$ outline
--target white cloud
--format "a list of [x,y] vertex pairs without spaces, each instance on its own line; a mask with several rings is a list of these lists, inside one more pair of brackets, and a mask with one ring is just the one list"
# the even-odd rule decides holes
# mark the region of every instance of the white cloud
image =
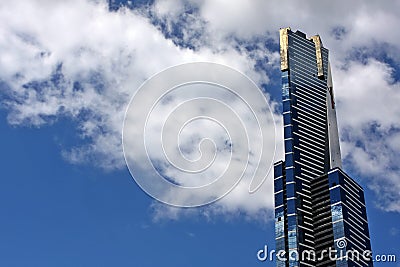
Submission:
[[[67,114],[76,119],[82,113],[89,113],[87,118],[80,122],[80,132],[84,136],[92,139],[93,143],[85,147],[77,147],[72,150],[71,158],[75,161],[84,161],[89,154],[98,154],[103,160],[99,163],[106,167],[121,167],[123,163],[120,146],[120,134],[124,112],[130,96],[143,81],[155,73],[169,66],[184,62],[200,60],[210,60],[231,65],[248,72],[252,71],[245,67],[249,64],[249,59],[232,49],[227,50],[223,53],[214,54],[207,48],[195,54],[192,50],[179,48],[163,36],[145,17],[130,11],[114,13],[108,11],[106,4],[97,4],[90,2],[77,0],[69,3],[55,2],[31,1],[27,3],[18,2],[8,3],[7,7],[0,10],[1,18],[4,22],[0,28],[1,36],[0,48],[3,52],[0,62],[1,80],[7,84],[13,99],[5,104],[10,109],[9,121],[14,124],[26,123],[40,125],[49,121],[49,116],[56,116],[62,113]],[[46,82],[56,70],[61,63],[62,80],[56,83]],[[39,89],[22,87],[33,82],[43,82]],[[78,82],[81,90],[74,87],[74,82]]]
[[[157,0],[155,4],[155,13],[163,17],[168,17],[168,22],[175,22],[181,19],[180,15],[185,11],[184,5],[197,7],[198,11],[195,15],[207,26],[204,30],[207,34],[209,44],[217,40],[222,40],[230,36],[252,39],[254,36],[267,35],[277,38],[277,28],[291,26],[295,29],[299,29],[311,35],[319,33],[322,37],[324,42],[331,50],[341,52],[335,55],[336,58],[341,57],[355,47],[370,46],[377,42],[385,43],[399,48],[398,42],[400,34],[393,30],[394,25],[398,25],[400,21],[398,14],[400,2],[396,0],[387,1],[384,6],[381,2],[356,0],[351,2],[343,0],[331,2],[311,1],[294,3],[293,1],[270,1],[256,0],[252,1],[238,0],[234,4],[227,0],[182,1]],[[341,39],[337,40],[338,35],[332,34],[333,30],[338,27],[343,29]],[[181,25],[190,29],[193,25]]]
[[344,160],[348,167],[353,169],[363,178],[363,182],[368,184],[370,188],[377,192],[377,204],[384,209],[390,211],[400,211],[400,181],[398,177],[400,169],[397,159],[400,155],[400,114],[400,83],[393,80],[392,75],[393,69],[387,64],[371,59],[365,64],[352,62],[347,66],[335,72],[337,105],[338,109],[339,127],[342,134],[342,144]]
[[[139,13],[128,10],[117,12],[109,12],[105,3],[97,3],[77,0],[69,3],[55,2],[31,1],[27,3],[14,2],[7,4],[7,8],[0,9],[1,26],[0,49],[7,52],[0,60],[1,81],[8,97],[3,101],[9,111],[8,119],[11,124],[40,126],[44,124],[56,122],[58,116],[67,116],[77,122],[79,135],[87,141],[75,147],[65,149],[62,154],[73,163],[82,163],[89,162],[107,169],[120,168],[125,165],[123,158],[121,143],[121,129],[126,106],[131,96],[145,79],[169,66],[184,62],[199,61],[210,61],[222,63],[238,69],[248,74],[259,83],[267,81],[268,75],[254,71],[255,57],[233,47],[231,43],[221,44],[217,54],[211,47],[201,47],[195,51],[175,45],[171,40],[166,38],[150,20]],[[250,214],[272,206],[272,193],[267,199],[259,193],[252,202],[247,201],[248,181],[245,187],[238,187],[236,196],[219,208],[220,212],[232,210],[239,208]],[[277,60],[276,53],[266,52]],[[272,190],[270,185],[267,190]]]

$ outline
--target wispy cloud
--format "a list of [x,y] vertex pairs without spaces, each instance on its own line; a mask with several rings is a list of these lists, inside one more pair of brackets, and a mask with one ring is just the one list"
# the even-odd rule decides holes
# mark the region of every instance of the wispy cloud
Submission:
[[[82,139],[82,143],[70,148],[65,148],[62,152],[66,159],[76,164],[89,163],[108,169],[125,167],[122,150],[121,138],[122,122],[129,99],[144,80],[167,67],[181,63],[195,61],[211,61],[226,64],[247,74],[260,84],[268,81],[268,76],[255,70],[257,60],[252,54],[241,51],[230,42],[220,44],[218,51],[209,46],[199,47],[195,50],[190,47],[183,47],[166,37],[153,22],[141,12],[122,10],[118,12],[110,12],[106,4],[87,1],[74,1],[69,4],[38,1],[32,1],[28,3],[10,3],[7,8],[0,9],[0,16],[5,23],[0,28],[2,36],[10,36],[0,42],[1,49],[8,52],[0,61],[1,78],[5,95],[3,103],[9,111],[8,119],[11,124],[40,126],[49,123],[55,123],[59,117],[66,117],[76,121],[77,133]],[[228,198],[221,203],[220,212],[241,209],[250,214],[272,206],[271,185],[249,200],[247,200],[248,180],[245,185],[238,187],[236,197]],[[268,52],[273,58],[277,59],[276,53]],[[147,155],[136,155],[140,157]]]
[[400,211],[400,186],[399,173],[400,169],[397,159],[400,155],[400,123],[398,119],[400,115],[400,108],[397,104],[400,100],[400,83],[392,79],[393,68],[386,64],[370,58],[365,64],[353,62],[336,73],[339,124],[342,140],[345,166],[355,172],[370,188],[376,192],[378,206],[387,211]]

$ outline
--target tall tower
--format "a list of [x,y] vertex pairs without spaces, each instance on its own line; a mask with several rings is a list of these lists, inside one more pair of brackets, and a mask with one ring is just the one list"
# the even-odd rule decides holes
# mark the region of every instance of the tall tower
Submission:
[[[276,251],[284,251],[286,260],[277,260],[277,266],[372,266],[372,262],[363,256],[371,250],[363,189],[352,179],[341,170],[342,164],[341,159],[332,80],[328,52],[318,35],[308,38],[300,31],[293,32],[288,28],[280,29],[280,45],[284,131],[285,161],[280,161],[274,164],[275,219]],[[356,259],[348,257],[354,250],[361,254]]]

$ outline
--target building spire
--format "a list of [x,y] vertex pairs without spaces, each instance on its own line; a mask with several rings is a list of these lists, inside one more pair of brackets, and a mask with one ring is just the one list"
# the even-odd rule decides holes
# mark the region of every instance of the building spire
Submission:
[[337,122],[335,104],[334,100],[333,85],[330,64],[328,60],[328,66],[327,89],[326,97],[327,107],[327,111],[328,129],[329,151],[329,169],[332,169],[336,167],[342,168],[342,163],[341,156],[339,139]]

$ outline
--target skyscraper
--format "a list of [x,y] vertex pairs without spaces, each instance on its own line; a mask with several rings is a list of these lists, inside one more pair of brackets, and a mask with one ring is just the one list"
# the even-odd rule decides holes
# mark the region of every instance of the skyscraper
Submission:
[[308,38],[300,31],[293,32],[290,28],[280,29],[280,47],[282,82],[285,160],[274,163],[275,223],[276,251],[283,251],[284,256],[277,260],[277,266],[373,266],[367,254],[371,250],[363,189],[353,179],[343,172],[340,151],[332,79],[327,49],[323,46],[321,39],[318,35]]

